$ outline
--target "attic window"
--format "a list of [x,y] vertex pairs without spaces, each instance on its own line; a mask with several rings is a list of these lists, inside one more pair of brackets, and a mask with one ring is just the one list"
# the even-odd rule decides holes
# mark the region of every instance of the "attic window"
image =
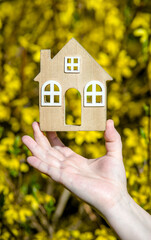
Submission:
[[84,91],[84,106],[105,106],[105,91],[104,86],[101,82],[94,80],[95,81],[91,81],[86,84]]
[[65,57],[65,72],[68,73],[79,73],[80,71],[80,57]]
[[42,106],[61,106],[61,86],[58,82],[51,80],[46,82],[45,82],[42,87],[41,98]]

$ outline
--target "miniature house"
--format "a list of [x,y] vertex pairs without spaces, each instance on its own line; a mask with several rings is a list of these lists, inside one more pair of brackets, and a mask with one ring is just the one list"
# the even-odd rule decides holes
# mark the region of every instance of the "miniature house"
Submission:
[[[50,54],[50,50],[41,50],[40,72],[34,80],[39,82],[39,97],[40,119],[40,127],[42,131],[90,131],[97,130],[101,131],[105,130],[106,120],[106,113],[107,105],[106,101],[107,97],[106,95],[107,91],[106,86],[106,80],[112,80],[112,77],[99,65],[79,43],[73,38],[55,55],[55,57],[51,60]],[[81,96],[81,126],[73,125],[67,125],[65,122],[65,97],[66,93],[70,88],[74,88],[78,90]]]

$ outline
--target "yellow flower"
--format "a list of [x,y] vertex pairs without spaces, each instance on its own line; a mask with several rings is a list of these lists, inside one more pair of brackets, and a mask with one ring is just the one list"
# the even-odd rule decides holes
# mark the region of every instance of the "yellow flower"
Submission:
[[120,121],[119,117],[117,115],[113,115],[112,118],[113,122],[114,120],[114,125],[117,126],[119,125]]
[[29,171],[29,167],[26,163],[22,163],[20,166],[20,171],[23,172],[28,172]]
[[18,213],[19,217],[19,220],[22,222],[26,222],[26,218],[32,216],[33,212],[32,214],[32,211],[26,208],[21,208]]
[[66,120],[66,124],[71,125],[75,124],[74,123],[74,119],[72,115],[68,115]]
[[121,99],[120,101],[120,96],[119,95],[114,93],[110,93],[108,96],[108,107],[111,109],[113,109],[117,110],[121,108],[122,104]]
[[42,231],[38,233],[34,236],[33,240],[48,240],[48,237],[46,232],[44,231]]
[[8,198],[11,203],[14,199],[14,194],[15,193],[11,192],[8,194]]
[[41,203],[49,203],[51,201],[55,203],[55,200],[53,196],[52,198],[52,196],[47,194],[43,194],[43,199]]
[[65,6],[62,2],[63,6],[62,7],[64,11],[61,11],[59,15],[60,19],[60,21],[61,21],[63,25],[68,25],[69,21],[71,21],[73,12],[74,10],[74,2],[72,1],[67,1]]
[[98,138],[100,138],[101,135],[100,132],[91,131],[89,132],[85,135],[85,140],[87,143],[96,142],[97,142]]
[[20,163],[18,159],[14,158],[13,157],[9,163],[8,168],[11,169],[15,170],[19,170],[20,166]]
[[23,108],[22,111],[22,118],[26,124],[30,125],[34,122],[32,121],[37,121],[39,116],[39,111],[38,106],[34,106],[34,107]]
[[[131,28],[134,29],[135,29],[141,26],[144,28],[149,29],[150,27],[150,14],[142,13],[143,12],[138,12],[131,25]],[[134,0],[137,1],[139,0]]]
[[129,178],[129,183],[132,187],[134,184],[137,180],[137,176],[133,174],[131,174]]
[[[4,145],[0,145],[0,153],[1,155],[6,152],[7,148],[7,146],[3,144]],[[2,142],[1,141],[1,143],[2,143]]]
[[29,43],[27,39],[27,37],[21,36],[18,38],[18,40],[21,46],[25,48],[26,49],[28,47]]
[[74,139],[75,137],[76,132],[70,131],[68,132],[67,133],[67,138],[70,139]]
[[3,138],[1,142],[4,146],[7,146],[7,148],[13,145],[14,143],[14,136],[10,136],[10,137]]
[[20,129],[20,125],[16,118],[12,118],[10,120],[10,124],[12,125],[12,129],[15,133],[16,132]]
[[104,53],[100,53],[99,56],[99,62],[101,66],[109,66],[111,63],[110,59],[108,55]]
[[31,205],[32,209],[37,210],[39,208],[39,204],[35,198],[31,195],[26,195],[25,197],[25,201]]
[[137,164],[140,164],[144,162],[144,160],[141,155],[133,155],[132,157],[132,161]]
[[8,104],[8,103],[10,100],[8,95],[6,91],[4,90],[5,91],[1,91],[0,103]]
[[5,194],[3,195],[8,195],[9,193],[9,187],[3,184],[0,184],[0,193],[3,192]]
[[69,232],[62,229],[60,229],[56,234],[55,236],[59,239],[63,237],[69,237],[70,233],[69,235]]
[[81,131],[77,132],[76,133],[75,140],[76,144],[80,145],[84,142],[85,138],[85,134],[87,134],[83,131],[79,132]]
[[14,224],[15,221],[18,221],[18,218],[19,214],[18,216],[18,211],[16,210],[14,206],[9,206],[9,209],[4,212],[4,216],[8,224],[12,224],[10,225]]
[[84,232],[86,233],[81,233],[80,238],[82,240],[93,240],[94,238],[93,234],[90,232]]
[[[112,39],[110,40],[107,39],[106,41],[106,45],[105,48],[108,53],[113,57],[117,56],[119,52],[119,47],[120,47],[118,42]],[[108,29],[105,30],[108,31]]]
[[105,155],[106,151],[105,146],[98,144],[90,144],[86,145],[86,150],[87,154],[89,157],[90,158],[97,158],[102,156]]
[[80,236],[80,232],[78,230],[74,230],[71,232],[71,236],[75,237],[73,238],[78,238],[79,240]]
[[11,109],[5,106],[1,105],[0,105],[0,121],[9,121],[11,112],[10,110]]
[[148,31],[147,30],[142,28],[139,28],[134,31],[134,36],[140,37],[140,42],[142,42],[142,43],[146,41],[148,38]]
[[132,131],[131,129],[125,128],[124,131],[124,133],[127,137],[126,142],[125,140],[127,147],[137,147],[138,143],[138,139],[139,139],[138,133],[136,129]]
[[19,231],[17,229],[13,228],[11,230],[15,236],[18,236],[19,235]]
[[1,236],[1,240],[6,240],[10,239],[10,233],[8,231],[6,232],[7,231],[3,232]]
[[140,194],[139,197],[140,204],[143,205],[147,202],[147,195]]

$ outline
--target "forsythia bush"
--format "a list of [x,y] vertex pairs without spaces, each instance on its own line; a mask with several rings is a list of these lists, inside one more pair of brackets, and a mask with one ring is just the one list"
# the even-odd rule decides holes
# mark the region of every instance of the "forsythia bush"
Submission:
[[[45,176],[28,166],[25,159],[31,154],[21,141],[21,136],[28,134],[32,136],[31,123],[39,120],[38,97],[38,84],[32,80],[39,73],[40,49],[52,49],[53,57],[65,44],[70,38],[75,37],[79,42],[115,80],[108,84],[108,117],[113,119],[123,141],[123,153],[129,192],[136,202],[147,211],[151,211],[151,175],[151,163],[149,157],[149,133],[150,127],[149,87],[151,80],[151,6],[150,0],[134,0],[128,1],[108,0],[104,1],[80,0],[3,0],[0,4],[0,120],[0,240],[7,240],[26,240],[30,239],[37,240],[47,239],[60,240],[78,239],[83,240],[114,240],[118,239],[102,218],[96,217],[96,213],[84,204],[77,201],[70,195],[64,208],[57,221],[53,221],[58,203],[63,189]],[[103,132],[64,132],[59,134],[63,141],[76,152],[89,158],[97,158],[105,153]],[[81,114],[78,107],[79,101],[77,94],[71,91],[67,96],[67,102],[72,101],[66,120],[68,124],[79,123]]]

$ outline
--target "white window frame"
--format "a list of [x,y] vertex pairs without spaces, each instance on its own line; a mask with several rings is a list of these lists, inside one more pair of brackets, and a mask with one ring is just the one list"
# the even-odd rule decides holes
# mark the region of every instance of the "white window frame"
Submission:
[[[42,85],[41,94],[41,105],[44,106],[61,106],[61,100],[62,92],[61,85],[57,82],[53,80],[50,80],[46,82]],[[50,102],[45,102],[45,96],[50,96]],[[59,96],[59,102],[54,102],[54,98],[55,96]],[[59,91],[54,91],[54,85],[57,85],[59,89]],[[46,91],[45,88],[48,85],[50,85],[50,91]]]
[[[85,87],[84,90],[84,106],[105,106],[105,90],[104,86],[101,82],[94,80],[89,82],[88,82]],[[96,101],[96,97],[98,96],[102,96],[102,102],[98,103]],[[90,96],[92,97],[92,103],[88,103],[87,101],[87,97]],[[99,85],[101,87],[102,91],[96,91],[96,85]],[[88,87],[91,86],[92,84],[92,91],[87,91]]]
[[[80,73],[80,57],[75,56],[73,57],[72,57],[69,56],[65,57],[65,66],[64,67],[66,68],[64,69],[66,73]],[[78,60],[76,64],[74,61],[76,58]],[[71,62],[69,64],[68,61],[70,58]],[[77,70],[74,70],[74,67],[77,67]],[[71,67],[71,70],[68,69],[68,67]]]

